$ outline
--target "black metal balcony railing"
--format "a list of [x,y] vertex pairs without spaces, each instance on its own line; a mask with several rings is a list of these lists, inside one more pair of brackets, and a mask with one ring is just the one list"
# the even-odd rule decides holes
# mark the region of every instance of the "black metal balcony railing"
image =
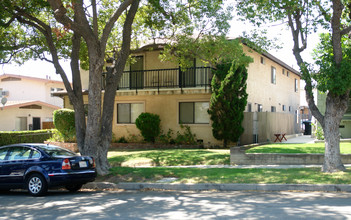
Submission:
[[166,88],[187,88],[204,87],[205,89],[210,88],[211,78],[212,78],[211,71],[211,67],[195,67],[193,68],[189,68],[182,72],[180,68],[168,69],[156,69],[152,70],[132,71],[125,71],[122,76],[121,80],[117,89],[120,90],[136,90],[136,91],[144,89],[158,89],[158,90]]

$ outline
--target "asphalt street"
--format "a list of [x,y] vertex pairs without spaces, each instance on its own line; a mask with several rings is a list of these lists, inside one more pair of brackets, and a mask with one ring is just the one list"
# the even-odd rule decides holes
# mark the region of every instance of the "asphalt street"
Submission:
[[17,191],[0,195],[0,220],[15,219],[66,219],[181,219],[305,219],[351,219],[351,193],[304,192],[259,192],[255,191],[219,192],[212,191],[204,192],[154,191],[84,191],[76,193],[71,193],[64,191],[50,191],[46,197],[31,197],[24,191]]

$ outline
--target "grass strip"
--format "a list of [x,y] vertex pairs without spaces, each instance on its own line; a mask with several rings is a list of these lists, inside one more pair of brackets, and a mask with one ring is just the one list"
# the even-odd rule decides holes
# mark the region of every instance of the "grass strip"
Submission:
[[264,184],[262,183],[271,184],[275,183],[284,184],[351,184],[351,170],[349,167],[345,172],[329,173],[324,173],[320,171],[320,168],[303,168],[281,169],[250,169],[208,168],[204,169],[198,168],[166,168],[164,167],[148,168],[113,167],[109,176],[110,177],[116,177],[114,182],[155,182],[163,178],[174,177],[179,178],[172,183],[231,183]]
[[108,157],[109,161],[112,166],[120,166],[124,163],[128,164],[128,160],[132,164],[141,164],[146,163],[150,165],[157,166],[167,166],[190,165],[215,165],[222,164],[220,165],[230,164],[230,154],[229,150],[198,149],[170,149],[166,150],[139,150],[109,151]]

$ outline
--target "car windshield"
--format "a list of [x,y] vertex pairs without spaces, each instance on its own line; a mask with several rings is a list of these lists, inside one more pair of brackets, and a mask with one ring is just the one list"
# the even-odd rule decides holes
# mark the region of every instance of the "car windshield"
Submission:
[[43,145],[41,146],[37,146],[44,151],[52,157],[72,156],[76,156],[78,155],[66,149],[60,147],[49,145]]

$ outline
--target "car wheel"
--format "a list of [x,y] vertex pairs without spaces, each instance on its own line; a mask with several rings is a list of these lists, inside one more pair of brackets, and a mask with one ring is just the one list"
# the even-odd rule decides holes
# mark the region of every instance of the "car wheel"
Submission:
[[48,188],[47,182],[46,181],[42,175],[38,174],[33,174],[28,178],[27,183],[27,188],[29,192],[32,196],[39,196],[43,195],[47,192]]
[[83,185],[84,184],[69,184],[71,185],[66,185],[65,188],[71,192],[75,192],[81,189]]

